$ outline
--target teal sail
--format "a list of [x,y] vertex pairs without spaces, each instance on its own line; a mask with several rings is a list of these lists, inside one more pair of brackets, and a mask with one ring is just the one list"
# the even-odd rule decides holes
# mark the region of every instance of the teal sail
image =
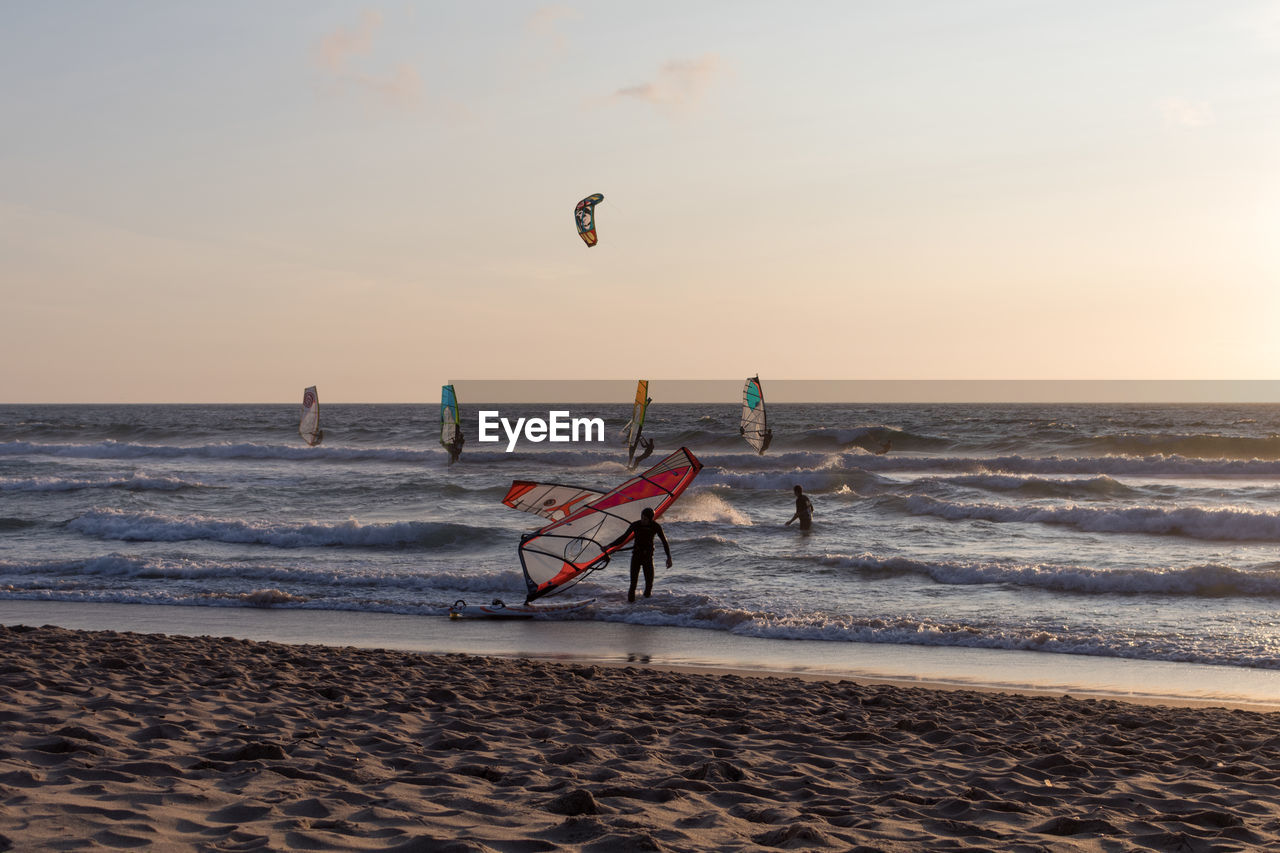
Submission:
[[763,455],[772,441],[772,433],[768,426],[763,393],[758,376],[747,379],[744,388],[740,433],[759,455]]
[[456,395],[453,384],[442,386],[441,411],[441,428],[440,443],[449,453],[449,464],[455,463],[460,455],[464,441],[460,419],[460,414]]

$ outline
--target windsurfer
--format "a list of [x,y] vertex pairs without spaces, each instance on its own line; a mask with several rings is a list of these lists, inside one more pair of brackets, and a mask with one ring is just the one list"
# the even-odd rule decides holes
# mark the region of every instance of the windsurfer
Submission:
[[639,456],[635,457],[633,461],[629,466],[628,470],[633,470],[637,468],[641,462],[642,462],[652,454],[654,450],[654,439],[640,438],[640,444],[644,451]]
[[772,431],[768,428],[762,389],[758,377],[747,378],[743,393],[743,407],[739,433],[758,454],[763,455],[770,445],[772,438]]
[[804,494],[801,485],[796,485],[793,490],[796,497],[796,512],[784,525],[788,526],[794,521],[799,520],[799,526],[801,530],[807,530],[811,528],[814,509],[811,500]]
[[630,567],[630,585],[628,595],[628,602],[635,602],[639,573],[643,568],[645,579],[644,598],[651,597],[654,578],[654,537],[661,539],[666,555],[666,568],[672,568],[672,560],[669,545],[661,526],[655,519],[655,514],[652,508],[646,508],[642,511],[640,520],[631,523],[624,533],[604,548],[606,553],[621,545],[631,534],[635,536]]
[[449,463],[451,464],[457,461],[462,451],[465,440],[461,429],[458,429],[452,442],[444,446],[449,454]]

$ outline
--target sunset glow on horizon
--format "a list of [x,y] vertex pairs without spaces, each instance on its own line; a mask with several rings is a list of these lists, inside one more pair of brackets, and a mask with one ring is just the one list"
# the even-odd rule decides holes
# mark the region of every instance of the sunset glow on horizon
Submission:
[[[1273,380],[1278,375],[1280,299],[1280,3],[1034,2],[538,4],[316,4],[293,2],[159,5],[145,2],[10,5],[0,28],[0,292],[0,402],[291,402],[313,384],[327,403],[432,401],[449,378],[495,380],[639,377],[885,380]],[[588,249],[574,231],[573,204],[596,191],[599,245]]]

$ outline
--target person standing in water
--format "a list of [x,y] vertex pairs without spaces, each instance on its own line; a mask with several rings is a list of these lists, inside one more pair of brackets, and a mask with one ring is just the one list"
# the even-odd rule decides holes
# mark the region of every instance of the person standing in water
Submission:
[[804,494],[801,485],[796,485],[793,490],[796,497],[796,512],[784,525],[788,526],[794,521],[799,520],[799,526],[801,530],[809,530],[812,525],[812,517],[814,510],[811,500]]
[[666,568],[672,568],[672,561],[669,545],[661,527],[656,521],[653,508],[646,508],[642,511],[641,519],[630,524],[624,533],[605,547],[606,553],[619,546],[631,535],[635,536],[630,567],[630,584],[628,596],[628,602],[635,602],[639,574],[642,568],[645,576],[644,598],[651,597],[654,578],[654,568],[653,564],[655,535],[661,540],[666,554]]

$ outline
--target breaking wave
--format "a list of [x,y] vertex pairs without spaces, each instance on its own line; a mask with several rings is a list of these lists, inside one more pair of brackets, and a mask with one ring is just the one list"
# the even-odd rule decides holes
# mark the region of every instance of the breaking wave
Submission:
[[1249,571],[1218,564],[1208,564],[1176,568],[1131,569],[1100,569],[1068,565],[1030,565],[967,561],[923,561],[906,558],[878,558],[871,556],[824,555],[820,557],[792,557],[803,564],[812,561],[835,570],[850,570],[869,575],[911,574],[925,576],[940,584],[959,585],[1001,584],[1042,589],[1058,592],[1099,595],[1139,594],[1220,598],[1234,596],[1257,598],[1280,598],[1280,570],[1273,568]]
[[1087,532],[1148,534],[1181,536],[1205,540],[1252,541],[1280,541],[1280,513],[1230,508],[1211,509],[1194,507],[1166,508],[1155,506],[1136,506],[1113,508],[1074,505],[1068,506],[1012,506],[993,504],[952,502],[921,495],[903,499],[904,507],[912,514],[933,516],[950,520],[979,520],[1001,523],[1030,523],[1067,525]]
[[109,476],[97,478],[86,478],[38,477],[20,478],[12,477],[0,478],[0,491],[23,492],[62,492],[95,489],[120,489],[130,491],[174,491],[208,487],[204,483],[173,477],[154,477],[139,473],[126,476]]
[[362,523],[354,519],[338,523],[297,523],[215,519],[197,515],[171,516],[153,512],[130,512],[112,509],[89,512],[69,522],[67,527],[80,533],[98,538],[131,541],[173,542],[191,540],[208,540],[227,543],[267,545],[282,548],[330,547],[337,546],[375,548],[400,547],[469,547],[501,541],[502,537],[491,529],[446,522],[422,522]]

